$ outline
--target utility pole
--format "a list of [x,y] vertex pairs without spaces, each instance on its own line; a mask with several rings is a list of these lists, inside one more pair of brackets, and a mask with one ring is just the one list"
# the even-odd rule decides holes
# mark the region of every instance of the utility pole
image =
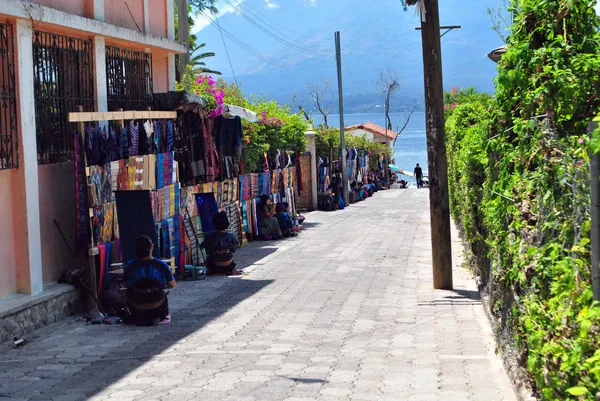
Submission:
[[340,33],[338,30],[335,34],[336,59],[337,63],[338,86],[339,98],[340,132],[340,145],[342,160],[342,175],[343,199],[345,207],[349,205],[349,187],[347,169],[345,142],[345,130],[344,119],[343,98],[341,52],[341,46]]
[[421,19],[421,26],[424,72],[427,142],[429,173],[429,185],[433,273],[433,285],[435,289],[453,289],[451,237],[446,148],[445,143],[445,124],[440,30],[438,0],[420,0],[424,2],[425,12]]
[[[600,153],[596,153],[590,152],[590,179],[591,201],[591,259],[592,277],[593,299],[600,302],[600,180]],[[598,122],[596,117],[589,125],[590,132],[594,132],[598,127]]]
[[[177,0],[178,10],[178,38],[179,42],[185,44],[183,45],[189,46],[189,35],[188,12],[188,7],[187,0]],[[179,55],[180,76],[183,76],[186,68],[189,63],[189,49],[184,53]]]

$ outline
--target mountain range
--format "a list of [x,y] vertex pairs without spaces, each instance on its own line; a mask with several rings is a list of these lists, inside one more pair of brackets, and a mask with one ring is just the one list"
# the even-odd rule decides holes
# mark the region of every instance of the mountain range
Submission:
[[[281,0],[220,0],[218,6],[221,11],[218,21],[201,16],[197,17],[199,42],[207,42],[206,48],[218,55],[207,60],[210,68],[222,71],[226,80],[237,80],[246,94],[265,96],[287,104],[294,103],[311,110],[311,99],[306,88],[309,84],[322,86],[326,82],[330,84],[330,90],[326,97],[327,106],[334,112],[337,108],[337,75],[334,40],[334,31],[340,31],[345,112],[369,112],[383,105],[383,97],[377,91],[377,80],[383,69],[395,71],[399,79],[400,87],[392,102],[392,110],[404,110],[418,104],[422,109],[423,89],[423,73],[421,35],[415,28],[421,24],[413,6],[404,11],[400,0]],[[504,43],[492,28],[492,22],[487,12],[489,7],[500,7],[503,0],[446,0],[440,2],[440,25],[460,25],[461,29],[452,30],[442,37],[444,88],[475,86],[480,91],[493,92],[496,66],[486,55]],[[232,66],[227,57],[228,50]]]

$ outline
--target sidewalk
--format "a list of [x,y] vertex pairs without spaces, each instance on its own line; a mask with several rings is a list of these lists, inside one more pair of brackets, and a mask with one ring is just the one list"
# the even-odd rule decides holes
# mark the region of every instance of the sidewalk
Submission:
[[[512,401],[516,399],[498,356],[494,356],[492,335],[472,279],[460,266],[460,257],[455,257],[455,291],[433,291],[432,286],[428,190],[407,189],[378,192],[375,197],[338,212],[308,214],[307,229],[298,237],[279,243],[254,243],[239,250],[235,257],[239,267],[248,267],[249,274],[241,278],[211,277],[204,281],[179,283],[169,296],[173,316],[171,325],[148,328],[121,326],[88,326],[74,318],[43,333],[41,338],[30,341],[23,348],[0,351],[0,399],[43,400],[225,400],[238,401],[367,400]],[[456,252],[460,251],[460,242],[453,242]]]

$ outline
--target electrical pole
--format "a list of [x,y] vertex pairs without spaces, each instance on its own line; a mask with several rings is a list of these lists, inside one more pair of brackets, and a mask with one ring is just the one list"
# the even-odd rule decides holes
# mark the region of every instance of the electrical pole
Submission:
[[424,2],[425,12],[421,20],[421,25],[424,72],[427,142],[429,173],[429,185],[433,273],[433,285],[435,289],[453,289],[451,238],[446,148],[445,143],[445,124],[440,30],[438,0],[420,0]]
[[[178,38],[179,42],[185,44],[183,45],[189,46],[189,35],[188,12],[188,7],[187,0],[177,0],[178,10]],[[179,55],[179,59],[180,75],[182,77],[189,62],[189,49],[184,53]]]
[[338,86],[339,98],[340,132],[340,145],[342,160],[342,175],[343,199],[345,207],[349,205],[349,187],[347,169],[345,142],[345,129],[344,120],[343,99],[342,76],[341,51],[341,46],[340,33],[338,30],[335,34],[336,59],[337,63]]
[[[590,166],[591,214],[591,263],[592,277],[593,299],[600,301],[600,180],[600,153],[590,152]],[[594,132],[598,127],[598,123],[595,118],[589,125],[589,131]]]

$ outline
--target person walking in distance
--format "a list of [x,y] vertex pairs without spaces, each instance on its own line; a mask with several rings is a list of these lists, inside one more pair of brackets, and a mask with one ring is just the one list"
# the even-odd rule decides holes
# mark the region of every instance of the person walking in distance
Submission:
[[423,185],[423,173],[421,168],[418,163],[416,166],[414,170],[414,174],[416,178],[417,184],[417,188],[421,188]]

